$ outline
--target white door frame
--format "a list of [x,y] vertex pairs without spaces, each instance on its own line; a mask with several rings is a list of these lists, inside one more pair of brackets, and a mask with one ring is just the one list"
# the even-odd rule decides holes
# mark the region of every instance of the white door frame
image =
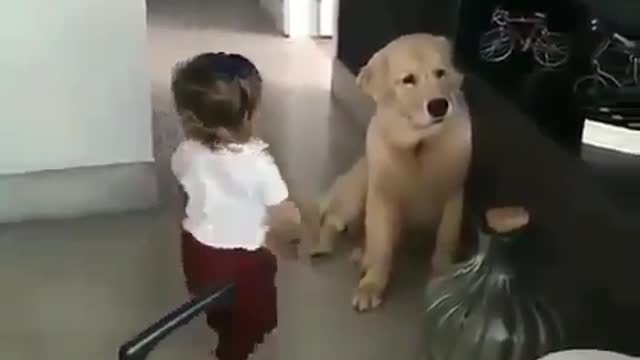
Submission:
[[339,0],[317,0],[319,10],[318,11],[318,36],[327,37],[334,37],[337,33],[337,24],[338,4]]
[[317,8],[316,4],[317,0],[283,0],[284,10],[284,31],[285,35],[293,38],[308,37],[316,36],[317,30]]
[[338,5],[337,7],[338,0],[259,0],[261,7],[269,13],[278,28],[286,36],[294,38],[319,36],[326,37],[331,37],[335,34]]

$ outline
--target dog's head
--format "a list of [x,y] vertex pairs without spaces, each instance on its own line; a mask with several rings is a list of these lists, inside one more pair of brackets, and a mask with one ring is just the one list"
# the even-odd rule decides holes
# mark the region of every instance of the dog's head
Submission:
[[459,102],[460,92],[463,76],[453,65],[451,44],[446,38],[429,34],[411,34],[396,39],[376,53],[361,70],[357,78],[357,83],[361,90],[376,102],[378,114],[383,114],[382,118],[402,119],[401,123],[392,124],[396,131],[432,133],[435,127],[446,121],[447,117],[456,112],[456,107]]

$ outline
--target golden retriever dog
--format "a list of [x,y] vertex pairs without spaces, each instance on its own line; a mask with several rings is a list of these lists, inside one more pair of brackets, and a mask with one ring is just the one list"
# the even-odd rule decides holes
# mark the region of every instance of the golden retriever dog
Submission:
[[389,281],[395,249],[407,227],[437,231],[431,269],[437,272],[448,265],[459,243],[463,201],[463,187],[470,159],[471,145],[471,127],[465,101],[460,89],[464,76],[453,67],[451,43],[445,38],[428,34],[411,34],[396,39],[377,52],[361,70],[357,78],[357,86],[376,102],[376,110],[367,130],[365,155],[348,172],[337,179],[334,185],[319,203],[319,233],[313,254],[333,252],[334,241],[343,232],[363,226],[365,245],[360,263],[363,273],[352,300],[354,308],[359,311],[372,310],[380,305]]

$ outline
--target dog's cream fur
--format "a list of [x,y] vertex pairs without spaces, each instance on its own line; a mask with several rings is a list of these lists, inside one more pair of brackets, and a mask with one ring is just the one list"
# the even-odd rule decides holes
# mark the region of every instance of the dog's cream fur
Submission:
[[348,233],[350,238],[360,240],[364,233],[364,210],[366,198],[367,182],[367,167],[366,158],[362,157],[345,174],[338,176],[328,192],[322,196],[316,204],[316,212],[309,217],[314,229],[312,233],[316,234],[311,251],[311,255],[322,255],[332,253],[339,238]]
[[[465,102],[460,89],[463,77],[453,66],[451,45],[445,38],[426,34],[414,34],[401,37],[390,43],[374,55],[357,77],[357,84],[364,92],[375,100],[376,110],[367,131],[365,156],[354,165],[351,170],[337,179],[334,185],[319,205],[319,234],[314,253],[327,253],[332,251],[335,238],[345,231],[365,226],[365,246],[361,263],[363,274],[353,298],[353,306],[360,312],[378,307],[389,280],[394,249],[406,227],[437,228],[436,243],[431,266],[437,271],[448,265],[458,245],[463,206],[463,187],[470,158],[471,144],[471,129]],[[445,115],[434,119],[426,104],[435,99],[447,99],[450,105]]]

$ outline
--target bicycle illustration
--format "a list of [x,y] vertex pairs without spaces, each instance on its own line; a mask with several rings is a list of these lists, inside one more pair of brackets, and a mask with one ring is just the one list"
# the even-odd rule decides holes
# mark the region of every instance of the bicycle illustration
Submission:
[[561,33],[549,31],[545,14],[537,12],[530,16],[512,16],[510,12],[498,6],[494,11],[490,20],[494,28],[484,33],[479,40],[479,57],[484,61],[491,63],[497,63],[507,60],[515,51],[524,52],[532,52],[534,60],[543,67],[554,68],[564,65],[570,58],[570,47],[568,37]]
[[573,87],[574,94],[581,103],[587,117],[591,119],[624,126],[631,129],[640,129],[640,63],[640,42],[626,37],[616,32],[604,30],[597,18],[591,21],[591,30],[602,37],[592,54],[591,61],[591,73],[576,80]]
[[[602,30],[598,20],[592,20],[592,30],[606,33],[605,39],[597,46],[591,58],[592,73],[578,79],[574,84],[574,92],[577,95],[586,94],[602,88],[616,88],[635,87],[640,86],[640,43],[615,32],[608,33]],[[605,57],[609,59],[618,60],[620,66],[608,65],[606,71],[602,61]]]

